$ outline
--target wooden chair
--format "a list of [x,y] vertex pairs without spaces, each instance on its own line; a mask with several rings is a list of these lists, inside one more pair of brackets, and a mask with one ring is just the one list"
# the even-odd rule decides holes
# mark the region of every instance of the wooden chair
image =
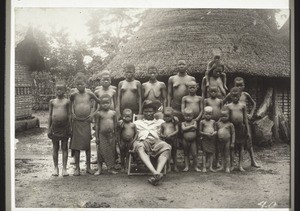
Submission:
[[[129,154],[128,166],[128,170],[127,172],[128,176],[135,175],[152,175],[152,173],[150,172],[142,161],[137,159],[136,160],[133,158],[139,158],[139,157],[135,152],[131,151]],[[133,118],[133,122],[135,121],[143,118],[143,115],[135,115],[134,113]],[[167,165],[165,165],[162,173],[165,175],[166,175],[167,171]],[[156,159],[151,159],[151,156],[150,158],[153,165],[156,166]],[[140,168],[144,168],[146,170],[142,172],[139,172]],[[136,167],[135,171],[131,168]]]

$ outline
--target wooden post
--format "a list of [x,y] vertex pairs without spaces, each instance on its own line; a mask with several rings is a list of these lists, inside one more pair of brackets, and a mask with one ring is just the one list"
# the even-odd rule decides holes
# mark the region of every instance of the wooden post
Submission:
[[273,118],[272,118],[274,123],[273,130],[273,138],[274,136],[275,141],[279,141],[280,140],[279,135],[279,125],[278,112],[278,108],[277,93],[278,95],[277,89],[275,86],[273,89],[272,104],[273,104],[272,108],[272,112]]

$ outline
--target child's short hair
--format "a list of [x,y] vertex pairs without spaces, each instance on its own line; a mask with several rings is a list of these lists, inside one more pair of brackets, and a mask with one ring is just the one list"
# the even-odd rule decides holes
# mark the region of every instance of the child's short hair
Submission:
[[204,106],[204,112],[212,112],[213,110],[214,109],[210,106],[206,106],[205,108]]
[[220,55],[214,55],[214,57],[212,58],[216,59],[220,59]]
[[128,108],[125,108],[122,113],[122,115],[130,114],[132,117],[133,113],[132,110]]
[[101,79],[104,75],[108,75],[110,78],[111,74],[110,71],[106,70],[104,70],[100,73],[100,77]]
[[66,82],[63,80],[58,79],[55,84],[57,86],[58,85],[66,87]]
[[101,101],[105,99],[108,99],[110,101],[112,97],[108,94],[102,94],[104,95],[100,96],[99,100],[100,98]]
[[238,82],[242,82],[240,81],[244,82],[244,79],[241,77],[237,77],[234,79],[234,83]]
[[127,70],[131,70],[135,71],[135,66],[132,64],[126,64],[124,69]]
[[150,71],[148,70],[152,70],[155,69],[153,70],[158,71],[157,67],[153,65],[151,66],[149,66],[147,70]]
[[198,84],[194,81],[188,81],[186,84],[186,86],[195,86],[193,85],[198,86]]
[[211,91],[213,89],[217,89],[219,88],[215,85],[211,85],[208,87],[208,91]]
[[165,107],[164,111],[164,115],[165,113],[169,113],[173,114],[173,108],[171,107]]
[[82,72],[78,72],[76,75],[75,80],[75,82],[82,81],[86,83],[87,82],[87,78]]
[[238,87],[233,87],[232,89],[231,87],[230,94],[232,94],[239,93],[239,95],[241,91],[240,90]]
[[192,114],[193,112],[193,110],[191,109],[192,108],[186,107],[183,112],[184,115],[188,114]]

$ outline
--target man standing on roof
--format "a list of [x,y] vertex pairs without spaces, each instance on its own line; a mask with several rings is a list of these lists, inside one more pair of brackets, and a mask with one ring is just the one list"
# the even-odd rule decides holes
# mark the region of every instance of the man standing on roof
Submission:
[[[157,185],[160,180],[162,179],[163,175],[161,172],[166,164],[170,157],[171,150],[171,146],[165,142],[160,139],[161,124],[165,121],[161,119],[155,119],[154,115],[160,105],[162,104],[158,101],[145,100],[142,107],[143,113],[143,119],[134,122],[136,126],[137,132],[137,140],[133,144],[133,151],[135,151],[154,176],[147,180],[153,185]],[[151,162],[150,157],[157,159],[157,167],[155,168]]]

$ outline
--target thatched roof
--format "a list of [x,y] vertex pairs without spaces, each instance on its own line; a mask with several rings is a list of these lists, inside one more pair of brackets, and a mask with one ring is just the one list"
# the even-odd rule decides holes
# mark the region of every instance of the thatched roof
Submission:
[[207,63],[212,59],[214,53],[220,53],[225,67],[225,72],[230,74],[237,73],[247,75],[271,77],[290,77],[290,64],[287,50],[279,43],[266,24],[254,10],[214,9],[149,9],[147,13],[140,29],[136,34],[115,57],[107,67],[112,73],[112,77],[117,79],[125,76],[122,67],[125,63],[133,63],[136,67],[136,78],[145,78],[147,66],[154,65],[159,68],[159,74],[168,76],[176,73],[176,63],[177,59],[182,58],[186,60],[189,65],[189,74],[199,73],[203,74],[206,68]]
[[287,20],[278,31],[278,37],[284,44],[289,50],[290,46],[290,18],[287,19]]
[[24,40],[17,44],[17,46],[15,49],[15,57],[16,61],[28,65],[30,70],[33,71],[40,71],[45,69],[45,65],[43,57],[40,53],[39,48],[37,44],[33,33],[33,29],[30,27],[27,32],[25,37]]

